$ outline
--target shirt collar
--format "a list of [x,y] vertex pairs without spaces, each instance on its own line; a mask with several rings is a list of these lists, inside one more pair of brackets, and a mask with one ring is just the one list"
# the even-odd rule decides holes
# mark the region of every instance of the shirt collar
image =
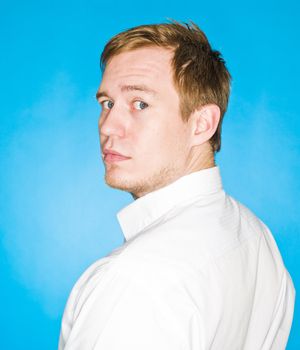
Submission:
[[126,240],[127,241],[132,238],[156,220],[164,215],[177,205],[187,200],[200,195],[208,195],[216,192],[222,189],[222,183],[219,168],[216,166],[211,168],[201,170],[184,176],[164,187],[139,198],[121,210],[117,215],[118,220]]

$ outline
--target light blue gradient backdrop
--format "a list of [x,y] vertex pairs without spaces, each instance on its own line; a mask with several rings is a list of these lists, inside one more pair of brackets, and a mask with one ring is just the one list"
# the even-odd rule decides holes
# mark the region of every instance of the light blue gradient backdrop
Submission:
[[[107,188],[103,182],[103,169],[100,159],[97,125],[99,109],[94,97],[100,79],[99,56],[105,42],[114,34],[129,27],[144,23],[160,22],[168,18],[186,21],[192,19],[203,28],[215,48],[221,50],[233,77],[232,95],[229,110],[224,120],[222,153],[216,157],[222,172],[225,189],[255,212],[271,228],[297,289],[300,285],[299,235],[300,155],[299,58],[300,51],[299,6],[298,1],[188,1],[181,2],[154,0],[148,2],[132,1],[44,1],[2,1],[0,7],[0,82],[1,86],[0,161],[0,274],[1,278],[0,301],[0,349],[56,349],[61,317],[68,294],[75,281],[88,265],[123,243],[123,237],[115,217],[116,212],[132,200],[128,194]],[[295,318],[288,349],[300,349],[300,308],[296,303]]]

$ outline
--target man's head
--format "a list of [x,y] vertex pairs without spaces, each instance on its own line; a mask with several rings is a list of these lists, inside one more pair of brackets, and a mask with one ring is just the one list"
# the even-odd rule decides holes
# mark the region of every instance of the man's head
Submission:
[[[188,173],[205,166],[205,162],[213,161],[213,153],[220,150],[221,122],[227,107],[230,87],[230,75],[219,52],[212,50],[203,32],[195,25],[184,25],[175,22],[166,24],[140,26],[119,34],[111,39],[105,47],[101,57],[101,62],[104,72],[102,82],[97,95],[103,108],[99,124],[102,150],[104,152],[106,168],[106,180],[109,185],[131,192],[137,196],[150,192],[167,184]],[[113,156],[110,151],[117,151],[127,158]]]

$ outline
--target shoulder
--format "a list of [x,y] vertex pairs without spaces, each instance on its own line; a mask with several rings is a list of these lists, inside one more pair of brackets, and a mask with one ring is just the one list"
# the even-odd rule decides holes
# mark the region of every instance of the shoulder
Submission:
[[115,249],[108,255],[99,259],[93,263],[83,272],[74,285],[70,293],[66,306],[65,311],[68,315],[70,320],[76,318],[76,314],[78,313],[82,306],[88,299],[91,293],[91,291],[100,289],[109,283],[111,279],[113,279],[118,269],[118,261],[120,258],[124,249],[124,245]]
[[200,197],[192,203],[176,208],[165,216],[162,220],[156,223],[142,232],[136,237],[130,241],[127,250],[127,254],[143,254],[156,257],[156,259],[168,259],[176,262],[185,263],[200,267],[208,261],[230,249],[235,248],[239,245],[250,239],[258,241],[265,230],[265,226],[251,211],[234,199],[223,192],[210,196],[209,201]]
[[250,237],[257,238],[259,244],[260,254],[264,253],[269,256],[280,264],[282,264],[282,259],[279,251],[274,237],[269,227],[259,218],[247,207],[233,198],[228,196],[229,200],[232,202],[234,202],[237,208],[240,223],[239,224],[239,231],[244,235],[246,239]]

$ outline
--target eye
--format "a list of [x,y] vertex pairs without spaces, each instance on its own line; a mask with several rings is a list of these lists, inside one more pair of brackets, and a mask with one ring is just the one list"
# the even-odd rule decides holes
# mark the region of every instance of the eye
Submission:
[[148,107],[148,104],[142,101],[135,101],[133,104],[134,108],[138,110],[142,110]]
[[101,101],[101,106],[102,104],[103,109],[109,109],[109,110],[113,108],[114,103],[110,100],[106,100],[102,102]]

